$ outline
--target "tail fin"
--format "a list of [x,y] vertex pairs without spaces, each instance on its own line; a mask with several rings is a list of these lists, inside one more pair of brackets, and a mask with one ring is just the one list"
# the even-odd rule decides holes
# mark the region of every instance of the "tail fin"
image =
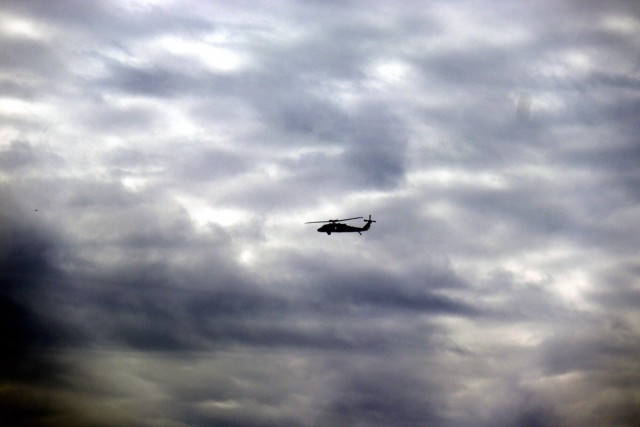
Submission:
[[371,224],[372,223],[377,221],[371,219],[371,215],[370,214],[368,220],[365,220],[366,222],[365,226],[363,227],[362,231],[365,231],[369,229]]

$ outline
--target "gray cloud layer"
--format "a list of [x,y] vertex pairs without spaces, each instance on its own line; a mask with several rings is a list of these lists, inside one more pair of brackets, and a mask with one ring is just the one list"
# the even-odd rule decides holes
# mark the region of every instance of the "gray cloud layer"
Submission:
[[[0,418],[6,425],[267,426],[631,426],[639,424],[638,242],[640,189],[638,129],[640,14],[634,2],[541,3],[477,2],[295,2],[239,4],[196,1],[70,1],[5,1],[0,10],[0,327],[6,343],[1,352]],[[304,221],[372,214],[378,222],[364,235],[322,235]]]

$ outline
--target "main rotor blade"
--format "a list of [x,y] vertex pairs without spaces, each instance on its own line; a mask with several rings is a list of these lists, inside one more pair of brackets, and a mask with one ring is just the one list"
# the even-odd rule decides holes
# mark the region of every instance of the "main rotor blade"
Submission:
[[355,218],[341,219],[334,219],[325,221],[321,221],[305,222],[305,224],[320,223],[336,223],[336,222],[352,220],[357,219],[361,219],[364,217],[353,217]]
[[334,220],[331,221],[345,221],[357,219],[361,219],[364,217],[355,217],[353,218],[344,219]]

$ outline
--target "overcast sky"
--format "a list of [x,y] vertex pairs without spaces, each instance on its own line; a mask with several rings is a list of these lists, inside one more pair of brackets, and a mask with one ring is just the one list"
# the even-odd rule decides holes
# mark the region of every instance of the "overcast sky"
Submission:
[[[184,427],[189,426],[400,426],[490,427],[640,426],[640,9],[635,1],[346,1],[8,0],[0,8],[0,330],[4,341],[0,371],[0,417],[3,425]],[[303,222],[371,215],[377,222],[364,234],[322,234]]]

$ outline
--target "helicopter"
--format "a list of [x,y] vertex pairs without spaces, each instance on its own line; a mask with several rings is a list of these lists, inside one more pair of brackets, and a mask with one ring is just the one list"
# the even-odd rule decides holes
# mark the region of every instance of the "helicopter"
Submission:
[[341,221],[348,221],[358,219],[362,219],[365,217],[357,217],[345,219],[339,219],[323,221],[317,221],[307,222],[304,224],[323,223],[327,223],[319,228],[318,228],[317,232],[324,232],[328,234],[326,235],[331,235],[331,233],[335,233],[358,232],[361,236],[361,232],[369,230],[371,223],[376,222],[376,221],[371,219],[371,215],[369,215],[369,219],[363,220],[367,223],[362,228],[356,227],[341,223]]

